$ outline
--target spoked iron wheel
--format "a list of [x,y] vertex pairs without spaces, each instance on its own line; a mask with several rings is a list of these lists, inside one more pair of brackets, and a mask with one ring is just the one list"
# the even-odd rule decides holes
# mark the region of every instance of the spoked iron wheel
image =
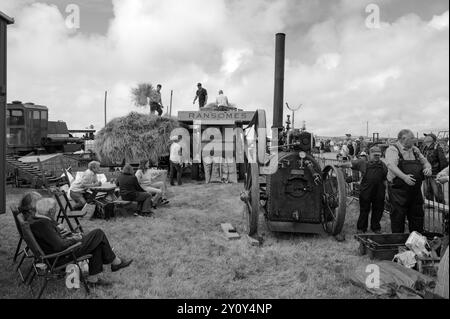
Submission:
[[344,175],[342,171],[334,166],[327,166],[323,171],[323,178],[324,196],[323,200],[324,206],[323,225],[326,232],[331,235],[335,236],[341,233],[345,221],[346,207],[346,191]]
[[[256,235],[258,230],[258,225],[260,206],[260,183],[259,185],[260,170],[258,162],[263,164],[266,153],[267,136],[266,127],[266,117],[264,111],[259,110],[254,117],[246,129],[254,128],[253,132],[254,136],[251,144],[245,135],[244,138],[245,168],[245,190],[241,195],[241,199],[245,204],[245,223],[246,227],[245,232],[250,236]],[[249,155],[252,159],[251,161],[247,160]]]
[[245,232],[250,236],[257,234],[258,228],[258,221],[260,205],[259,170],[259,166],[255,163],[246,163],[245,189],[241,196],[241,200],[243,200],[245,205],[244,209],[245,219]]

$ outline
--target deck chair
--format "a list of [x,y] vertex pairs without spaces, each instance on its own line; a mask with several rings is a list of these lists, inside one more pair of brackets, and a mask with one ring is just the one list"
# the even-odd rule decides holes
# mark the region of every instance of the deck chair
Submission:
[[26,283],[28,275],[25,278],[21,268],[21,267],[24,262],[26,258],[32,258],[33,256],[27,245],[26,245],[22,247],[23,241],[24,243],[23,236],[22,229],[21,229],[18,218],[19,214],[21,214],[19,210],[15,206],[11,206],[10,208],[13,215],[15,224],[19,235],[19,240],[13,259],[13,264],[14,264],[19,256],[21,256],[20,260],[17,266],[15,271],[18,273],[21,279],[22,283]]
[[[78,231],[83,232],[83,229],[81,224],[78,219],[85,216],[87,212],[80,210],[74,210],[67,195],[65,191],[56,190],[52,190],[52,194],[53,194],[58,204],[59,208],[58,213],[56,217],[56,222],[61,222],[62,224],[65,220],[70,230],[70,231],[74,232]],[[76,227],[73,226],[70,220],[72,219],[76,222]],[[63,204],[63,200],[65,201],[65,205]]]
[[[18,214],[17,218],[23,234],[23,239],[33,254],[31,271],[31,276],[27,283],[30,287],[32,295],[33,294],[32,283],[36,276],[44,278],[44,282],[37,295],[36,298],[40,299],[49,281],[53,279],[64,277],[66,265],[73,264],[79,267],[78,262],[84,261],[92,257],[92,255],[87,255],[77,258],[75,255],[75,251],[82,243],[78,243],[60,252],[46,255],[40,247],[33,234],[29,223],[24,221],[22,214]],[[80,279],[87,293],[89,293],[89,288],[83,273],[80,268]]]

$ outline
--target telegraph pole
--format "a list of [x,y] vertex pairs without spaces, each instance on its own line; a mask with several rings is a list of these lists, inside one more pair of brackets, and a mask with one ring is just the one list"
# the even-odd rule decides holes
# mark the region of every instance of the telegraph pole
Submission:
[[367,137],[369,137],[369,121],[367,121],[366,132]]
[[170,109],[169,116],[173,115],[172,114],[172,108],[173,94],[173,90],[171,90],[170,101]]
[[106,127],[107,121],[107,91],[105,91],[104,104],[104,123]]

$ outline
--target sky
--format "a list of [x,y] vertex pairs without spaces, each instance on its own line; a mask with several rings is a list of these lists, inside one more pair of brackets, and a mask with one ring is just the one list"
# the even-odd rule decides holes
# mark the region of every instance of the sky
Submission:
[[[368,121],[370,135],[375,132],[392,137],[405,127],[417,132],[436,131],[449,128],[449,4],[448,0],[232,0],[111,0],[62,0],[58,1],[0,0],[0,10],[16,19],[8,30],[8,101],[18,100],[49,106],[49,119],[66,121],[70,129],[82,129],[92,124],[97,130],[104,126],[104,92],[108,91],[107,120],[135,111],[148,112],[133,105],[130,94],[131,88],[141,82],[161,83],[163,104],[167,106],[173,89],[173,113],[194,109],[193,102],[197,82],[202,82],[212,100],[221,88],[232,103],[245,110],[265,109],[271,127],[274,87],[275,33],[286,32],[285,103],[304,106],[295,116],[297,128],[305,121],[307,129],[318,135],[339,136],[346,134],[365,135]],[[70,4],[78,5],[80,14],[79,29],[67,27],[73,11],[65,12]],[[373,13],[368,4],[375,4],[379,10],[379,23],[374,25]]]

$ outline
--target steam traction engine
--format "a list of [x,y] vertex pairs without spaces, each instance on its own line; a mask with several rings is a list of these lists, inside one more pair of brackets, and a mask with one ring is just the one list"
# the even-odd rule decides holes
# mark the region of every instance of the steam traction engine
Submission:
[[276,49],[275,84],[274,119],[272,130],[272,139],[271,146],[267,145],[266,119],[264,110],[257,111],[251,123],[245,129],[254,132],[253,144],[247,138],[245,142],[246,152],[246,168],[245,189],[241,195],[241,200],[245,202],[246,220],[246,232],[251,236],[257,234],[260,211],[264,214],[269,230],[276,232],[319,233],[325,232],[337,236],[342,230],[344,224],[346,209],[346,198],[345,179],[342,171],[333,166],[326,166],[323,171],[313,155],[314,140],[313,135],[305,130],[290,129],[288,119],[286,128],[282,126],[283,108],[284,62],[284,34],[277,34]]

